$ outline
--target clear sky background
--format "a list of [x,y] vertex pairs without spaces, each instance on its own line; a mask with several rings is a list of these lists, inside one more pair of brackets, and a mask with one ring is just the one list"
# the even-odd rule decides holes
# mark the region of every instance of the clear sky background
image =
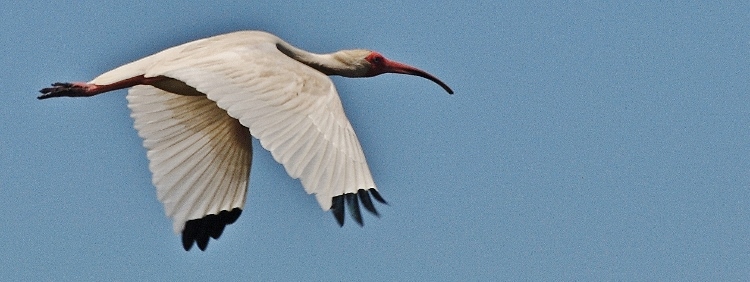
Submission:
[[[522,280],[744,280],[750,276],[750,5],[747,1],[707,1],[659,3],[610,1],[488,1],[360,2],[300,1],[289,4],[259,4],[254,1],[109,1],[7,1],[0,5],[0,215],[0,280],[230,280]],[[322,212],[314,199],[256,142],[246,210],[206,251],[184,251],[155,195],[145,153],[130,119],[123,90],[87,99],[36,100],[37,91],[55,81],[86,81],[106,71],[174,45],[217,34],[244,29],[266,30],[301,48],[318,53],[354,48],[369,48],[437,75],[457,92],[451,96],[429,80],[391,74],[367,79],[334,78],[348,115],[360,139],[378,187],[391,206],[380,206],[381,218],[365,215],[364,229],[350,223],[340,229],[331,214]]]

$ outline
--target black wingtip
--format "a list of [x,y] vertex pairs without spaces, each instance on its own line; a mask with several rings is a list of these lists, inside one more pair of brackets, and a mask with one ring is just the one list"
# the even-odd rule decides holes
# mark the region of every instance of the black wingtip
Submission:
[[186,222],[186,228],[183,230],[182,235],[182,244],[185,251],[189,251],[192,247],[198,230],[197,228],[193,228],[187,229],[188,225]]
[[331,209],[334,216],[340,226],[343,226],[345,217],[344,216],[344,199],[343,195],[338,195],[340,196],[333,197],[332,200],[332,205]]
[[374,188],[366,190],[362,188],[355,193],[348,193],[336,196],[332,198],[332,202],[331,209],[333,214],[340,226],[344,226],[345,210],[346,206],[348,206],[350,215],[362,227],[364,224],[359,205],[360,201],[366,210],[378,217],[380,216],[374,206],[370,196],[370,192],[379,203],[388,204]]
[[227,225],[234,223],[239,217],[242,211],[240,208],[235,208],[230,211],[223,210],[217,214],[211,214],[199,219],[190,220],[186,222],[182,234],[182,240],[183,248],[187,251],[189,251],[195,243],[201,251],[205,251],[209,242],[210,238],[218,239]]
[[369,189],[369,192],[373,194],[371,195],[379,202],[383,204],[388,205],[388,204],[379,193],[376,189]]
[[362,189],[357,191],[357,193],[360,199],[360,200],[365,208],[367,210],[379,218],[379,214],[373,204],[369,194],[366,190]]
[[359,207],[359,201],[357,197],[357,194],[353,193],[347,193],[349,194],[345,194],[345,196],[348,208],[349,208],[350,214],[354,219],[360,226],[363,226],[363,222],[361,213]]

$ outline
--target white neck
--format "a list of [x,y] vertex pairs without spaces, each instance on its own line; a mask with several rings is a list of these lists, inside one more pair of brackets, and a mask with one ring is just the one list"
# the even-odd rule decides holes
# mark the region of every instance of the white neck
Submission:
[[370,51],[362,50],[345,50],[327,54],[316,54],[299,49],[281,40],[276,45],[277,49],[286,55],[319,71],[327,75],[338,75],[346,77],[361,77],[366,73],[370,66],[364,59],[364,53]]

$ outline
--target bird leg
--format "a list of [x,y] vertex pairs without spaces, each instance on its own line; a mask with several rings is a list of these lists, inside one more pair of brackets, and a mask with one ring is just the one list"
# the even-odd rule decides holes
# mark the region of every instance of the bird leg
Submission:
[[82,82],[66,83],[53,83],[51,88],[45,88],[39,91],[42,95],[36,97],[41,100],[49,98],[60,97],[89,97],[110,91],[131,87],[140,84],[148,84],[150,79],[144,78],[143,75],[138,76],[123,80],[110,84],[103,85],[91,84]]
[[39,91],[43,94],[37,97],[40,100],[49,98],[60,97],[88,97],[107,92],[131,87],[137,85],[150,85],[169,92],[182,95],[195,96],[204,94],[199,92],[194,88],[178,80],[163,76],[147,77],[140,75],[134,77],[116,82],[111,84],[101,85],[86,83],[82,82],[64,83],[57,82],[52,84],[50,88],[45,88]]
[[82,82],[66,83],[53,83],[50,88],[45,88],[39,91],[43,94],[37,97],[40,100],[49,98],[60,97],[88,97],[114,90],[116,90],[131,87],[140,84],[150,84],[152,78],[146,78],[142,75],[123,80],[110,84],[103,85],[91,84]]

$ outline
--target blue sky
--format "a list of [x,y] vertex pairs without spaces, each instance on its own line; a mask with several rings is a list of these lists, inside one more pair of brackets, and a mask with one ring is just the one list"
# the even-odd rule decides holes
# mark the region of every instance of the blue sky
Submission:
[[[258,4],[251,1],[163,1],[159,3],[136,1],[11,2],[0,4],[1,65],[0,158],[0,241],[4,242],[0,280],[123,280],[131,278],[142,280],[464,280],[742,280],[750,276],[750,7],[746,2],[678,2],[523,1],[425,2],[382,1],[343,5],[337,1],[284,4]],[[256,142],[246,211],[206,252],[184,251],[155,195],[145,153],[128,113],[124,90],[88,99],[36,100],[37,90],[55,81],[87,81],[103,72],[174,45],[217,34],[244,29],[266,30],[301,48],[318,53],[364,47],[433,73],[457,92],[451,96],[426,79],[389,74],[367,79],[334,78],[349,118],[360,139],[378,187],[390,204],[379,208],[381,219],[366,214],[364,229],[350,223],[340,229],[331,214],[322,212],[316,202]]]

